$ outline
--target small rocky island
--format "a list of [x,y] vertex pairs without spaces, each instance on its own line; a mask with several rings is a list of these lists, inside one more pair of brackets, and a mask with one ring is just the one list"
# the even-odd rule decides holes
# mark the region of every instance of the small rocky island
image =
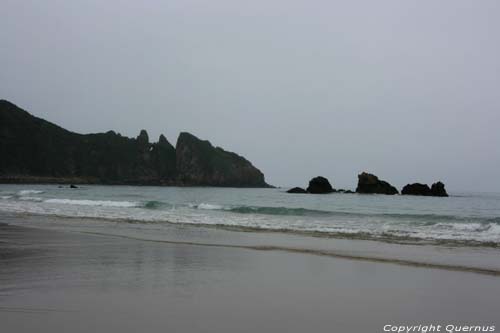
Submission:
[[438,181],[430,187],[426,184],[416,183],[408,184],[402,189],[401,194],[404,195],[411,195],[428,196],[447,197],[448,195],[442,182]]
[[[356,189],[356,193],[363,194],[379,194],[392,195],[399,194],[398,190],[388,182],[380,179],[376,176],[369,173],[364,172],[358,175],[358,184]],[[355,193],[353,191],[340,189],[338,190],[334,189],[327,178],[319,176],[310,180],[308,188],[295,187],[288,190],[287,193],[300,194],[304,194],[308,193],[313,194],[344,193]],[[430,187],[428,185],[419,183],[409,184],[404,187],[401,192],[402,195],[418,195],[427,196],[446,197],[448,196],[443,183],[439,181],[435,183]]]
[[338,190],[334,189],[327,178],[319,176],[312,178],[309,182],[309,186],[305,189],[300,187],[295,187],[288,190],[287,193],[300,194],[304,194],[308,193],[313,194],[326,194],[338,192],[339,193],[355,193],[348,190],[340,189]]
[[331,193],[335,191],[327,178],[319,176],[310,180],[307,190],[308,193],[317,194],[322,194]]
[[270,187],[265,181],[263,173],[243,157],[214,146],[208,141],[202,140],[187,132],[180,133],[175,147],[169,143],[164,135],[160,135],[158,142],[151,143],[147,132],[143,129],[137,138],[128,138],[112,131],[94,134],[79,134],[71,132],[45,120],[36,117],[6,100],[0,100],[0,183],[111,184],[148,185],[207,186],[244,187]]
[[399,193],[397,189],[393,186],[384,180],[380,180],[377,176],[369,173],[364,172],[358,175],[358,185],[356,189],[356,193],[369,194],[380,194],[393,195]]

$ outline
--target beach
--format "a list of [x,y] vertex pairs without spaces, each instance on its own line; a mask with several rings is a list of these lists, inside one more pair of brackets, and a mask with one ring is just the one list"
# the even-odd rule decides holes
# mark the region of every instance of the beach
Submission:
[[[257,332],[382,332],[384,325],[427,324],[498,325],[500,279],[495,274],[414,266],[406,264],[360,260],[274,249],[196,244],[196,240],[173,234],[171,242],[134,239],[115,235],[90,234],[80,230],[63,230],[16,226],[16,219],[36,223],[55,218],[47,217],[10,215],[1,219],[10,223],[0,226],[0,286],[0,321],[4,332],[49,332],[60,331],[83,332],[166,332]],[[195,233],[207,233],[203,238],[217,240],[217,230],[206,229]]]
[[217,1],[47,1],[3,1],[0,28],[2,76],[0,87],[0,333],[283,333],[431,333],[500,332],[500,130],[500,45],[496,40],[500,26],[500,1]]

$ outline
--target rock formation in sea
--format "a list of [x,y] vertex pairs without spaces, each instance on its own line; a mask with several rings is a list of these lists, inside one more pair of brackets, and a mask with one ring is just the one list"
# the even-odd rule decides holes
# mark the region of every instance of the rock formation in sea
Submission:
[[402,195],[411,195],[430,196],[431,194],[431,190],[427,184],[415,183],[411,184],[408,184],[404,186],[401,192]]
[[310,180],[309,183],[307,190],[308,193],[317,194],[325,194],[334,192],[334,190],[332,186],[329,181],[325,177],[319,176]]
[[290,189],[286,192],[288,193],[299,194],[305,194],[308,192],[304,189],[299,187],[295,187]]
[[431,195],[433,196],[444,197],[448,197],[448,195],[445,189],[445,185],[441,182],[439,181],[431,185]]
[[111,131],[104,133],[82,135],[71,132],[45,120],[35,117],[8,101],[0,100],[0,182],[49,183],[94,183],[105,184],[213,186],[254,187],[270,187],[265,181],[264,175],[247,160],[238,155],[213,146],[207,141],[203,141],[188,133],[181,133],[175,149],[162,134],[157,143],[150,143],[148,133],[143,129],[137,138],[128,138]]
[[387,182],[383,180],[379,180],[377,176],[364,172],[358,175],[358,185],[356,189],[356,193],[369,194],[384,194],[391,195],[398,194],[398,190],[393,186]]
[[442,182],[438,182],[433,184],[430,188],[427,184],[413,183],[415,184],[408,184],[402,189],[401,194],[404,195],[411,195],[430,196],[447,197],[448,195]]

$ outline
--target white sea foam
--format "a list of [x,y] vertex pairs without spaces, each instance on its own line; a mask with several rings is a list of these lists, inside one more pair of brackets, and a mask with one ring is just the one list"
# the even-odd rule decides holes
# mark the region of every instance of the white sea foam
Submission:
[[120,201],[98,200],[84,200],[62,199],[48,199],[44,201],[45,203],[58,204],[72,205],[95,206],[118,207],[138,207],[140,204],[136,202],[124,201]]
[[437,223],[435,226],[438,228],[453,230],[459,231],[472,232],[480,232],[488,230],[491,226],[491,224],[471,223]]
[[200,204],[191,206],[198,209],[211,210],[219,210],[224,209],[224,207],[220,205],[204,203],[202,203]]
[[7,196],[0,196],[0,198],[4,200],[10,199],[14,196],[5,195]]
[[31,194],[40,194],[45,192],[41,190],[22,190],[18,192],[18,195],[23,196]]
[[43,198],[37,197],[28,196],[25,196],[18,198],[23,201],[32,201],[39,202],[43,201]]

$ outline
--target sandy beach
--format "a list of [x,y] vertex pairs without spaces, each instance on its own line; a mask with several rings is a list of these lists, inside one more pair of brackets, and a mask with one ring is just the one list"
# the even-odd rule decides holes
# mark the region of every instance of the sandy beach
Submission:
[[386,1],[80,1],[14,1],[1,1],[0,160],[0,333],[387,333],[471,333],[500,331],[500,119],[500,0]]
[[140,332],[307,332],[383,332],[384,325],[437,324],[498,325],[500,279],[495,275],[347,259],[305,253],[212,246],[145,241],[126,238],[24,227],[2,224],[0,230],[0,321],[4,332]]

